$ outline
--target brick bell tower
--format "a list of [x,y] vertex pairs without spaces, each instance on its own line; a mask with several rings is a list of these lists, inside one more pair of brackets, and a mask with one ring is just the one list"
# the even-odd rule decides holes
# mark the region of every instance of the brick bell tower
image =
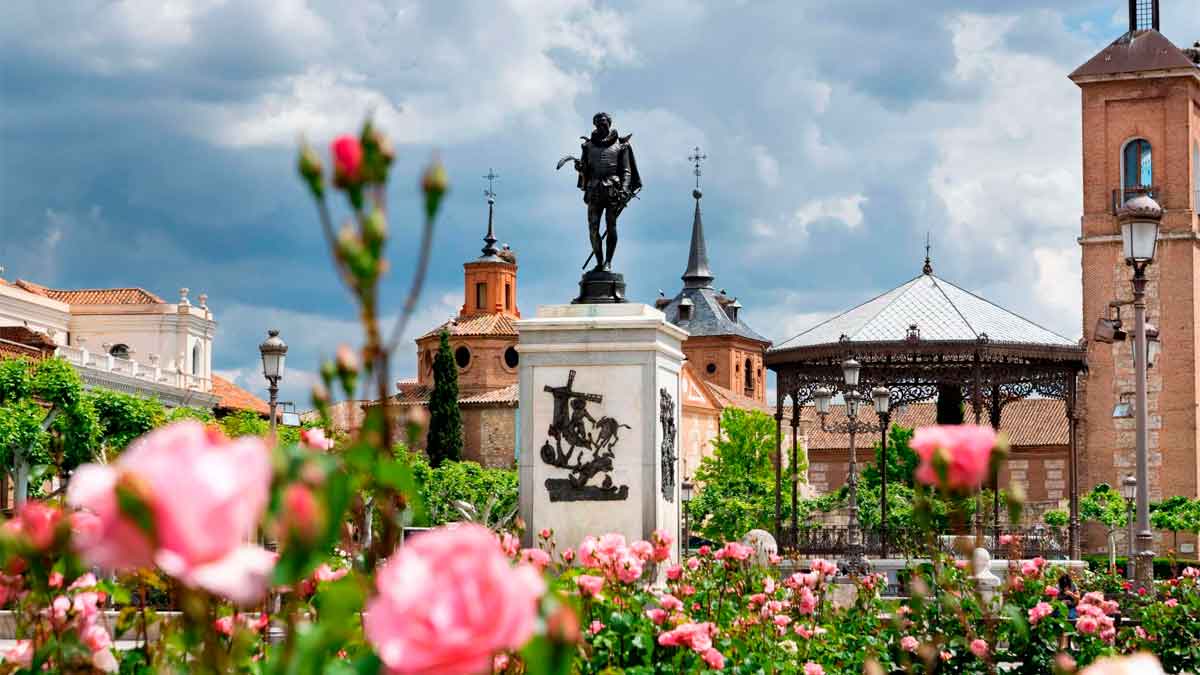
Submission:
[[[1161,350],[1148,372],[1148,435],[1149,495],[1153,502],[1176,494],[1194,498],[1200,494],[1200,383],[1198,327],[1200,323],[1200,222],[1197,217],[1200,182],[1200,49],[1181,50],[1160,33],[1158,0],[1129,0],[1129,30],[1069,76],[1081,88],[1083,205],[1081,222],[1083,330],[1088,343],[1089,372],[1081,382],[1078,401],[1081,493],[1102,482],[1116,487],[1135,470],[1135,420],[1116,404],[1134,402],[1135,379],[1132,351],[1132,308],[1120,310],[1129,338],[1108,343],[1096,340],[1097,319],[1117,316],[1108,303],[1130,299],[1132,270],[1124,263],[1116,211],[1129,198],[1148,193],[1164,210],[1155,262],[1148,268],[1147,317],[1159,329]],[[1196,557],[1196,537],[1179,535],[1179,556]],[[1175,544],[1160,532],[1154,548],[1161,555]],[[1088,543],[1098,548],[1103,542],[1092,536]]]
[[447,331],[459,370],[459,388],[466,393],[486,391],[516,384],[519,359],[516,349],[517,334],[514,322],[521,317],[517,304],[517,263],[515,253],[506,245],[498,249],[494,226],[495,194],[491,185],[497,175],[489,170],[489,187],[485,190],[488,206],[488,224],[481,256],[464,263],[464,301],[456,317],[417,339],[418,355],[418,384],[433,386],[432,365],[439,346],[439,336],[442,329]]

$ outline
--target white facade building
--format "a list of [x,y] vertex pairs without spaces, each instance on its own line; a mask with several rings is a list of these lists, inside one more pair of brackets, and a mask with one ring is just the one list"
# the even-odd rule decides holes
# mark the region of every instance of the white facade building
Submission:
[[84,289],[65,290],[48,288],[22,279],[11,283],[0,278],[0,326],[21,326],[47,335],[57,346],[56,354],[74,365],[87,385],[158,398],[164,405],[212,408],[220,404],[219,392],[213,392],[212,351],[216,322],[203,294],[192,305],[186,288],[181,290],[178,302],[170,303],[142,288]]

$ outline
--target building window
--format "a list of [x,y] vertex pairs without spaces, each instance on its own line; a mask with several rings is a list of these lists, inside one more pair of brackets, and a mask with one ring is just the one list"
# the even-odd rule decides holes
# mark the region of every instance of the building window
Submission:
[[1193,146],[1192,161],[1192,169],[1193,187],[1194,193],[1193,197],[1194,201],[1193,206],[1193,211],[1200,211],[1200,142],[1194,142]]
[[475,285],[476,307],[478,309],[482,309],[486,307],[487,284],[482,282]]
[[202,351],[199,343],[196,343],[193,348],[192,353],[192,375],[203,375]]
[[459,346],[454,353],[456,363],[460,369],[465,369],[470,364],[471,358],[471,351],[465,346]]
[[505,310],[512,310],[512,293],[511,284],[505,283]]
[[129,359],[129,349],[127,345],[122,343],[120,343],[111,347],[108,353],[114,357],[125,359]]
[[504,363],[509,368],[516,368],[519,364],[519,355],[517,351],[514,347],[510,346],[504,351]]
[[754,391],[755,385],[753,366],[750,359],[746,359],[744,365],[745,393],[749,395]]
[[[1125,144],[1122,153],[1123,186],[1127,193],[1131,192],[1135,194],[1143,189],[1153,185],[1152,150],[1149,141],[1139,138],[1131,140]],[[1124,198],[1128,199],[1133,194],[1126,194]]]
[[706,372],[711,375],[716,373],[717,369],[717,364],[711,362],[706,365]]

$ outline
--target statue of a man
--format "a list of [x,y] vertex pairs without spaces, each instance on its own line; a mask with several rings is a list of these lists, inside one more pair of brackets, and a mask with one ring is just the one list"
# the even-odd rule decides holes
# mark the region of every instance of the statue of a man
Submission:
[[[630,140],[632,134],[621,137],[612,126],[612,119],[607,113],[601,112],[593,116],[594,130],[590,137],[583,137],[581,157],[574,162],[579,175],[577,185],[583,192],[583,198],[588,207],[587,211],[590,243],[597,270],[610,271],[617,242],[617,217],[642,186]],[[602,214],[606,229],[602,235],[600,228]]]

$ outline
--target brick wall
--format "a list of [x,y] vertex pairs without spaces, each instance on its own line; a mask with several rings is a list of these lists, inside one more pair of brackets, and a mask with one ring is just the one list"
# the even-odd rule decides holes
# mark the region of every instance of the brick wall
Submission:
[[[1083,306],[1083,335],[1090,338],[1097,318],[1105,315],[1109,300],[1131,298],[1131,270],[1123,262],[1117,221],[1111,212],[1112,190],[1121,185],[1121,149],[1130,138],[1142,137],[1152,144],[1153,183],[1160,188],[1159,201],[1164,207],[1163,235],[1155,262],[1148,270],[1147,316],[1160,328],[1162,352],[1158,363],[1148,373],[1148,453],[1151,500],[1176,494],[1197,497],[1200,484],[1197,430],[1198,377],[1196,327],[1200,301],[1195,286],[1200,267],[1200,250],[1197,246],[1191,157],[1193,144],[1200,141],[1200,88],[1192,78],[1149,78],[1084,84],[1082,88],[1084,211],[1081,223]],[[1135,466],[1135,422],[1133,418],[1112,419],[1112,409],[1123,393],[1136,390],[1132,357],[1132,306],[1121,310],[1130,339],[1111,345],[1089,342],[1089,373],[1082,379],[1079,440],[1081,493],[1101,482],[1117,485]],[[1101,531],[1093,527],[1088,529],[1084,547],[1096,551],[1106,545]],[[1160,536],[1159,551],[1171,544]],[[1194,536],[1183,542],[1195,546]]]

